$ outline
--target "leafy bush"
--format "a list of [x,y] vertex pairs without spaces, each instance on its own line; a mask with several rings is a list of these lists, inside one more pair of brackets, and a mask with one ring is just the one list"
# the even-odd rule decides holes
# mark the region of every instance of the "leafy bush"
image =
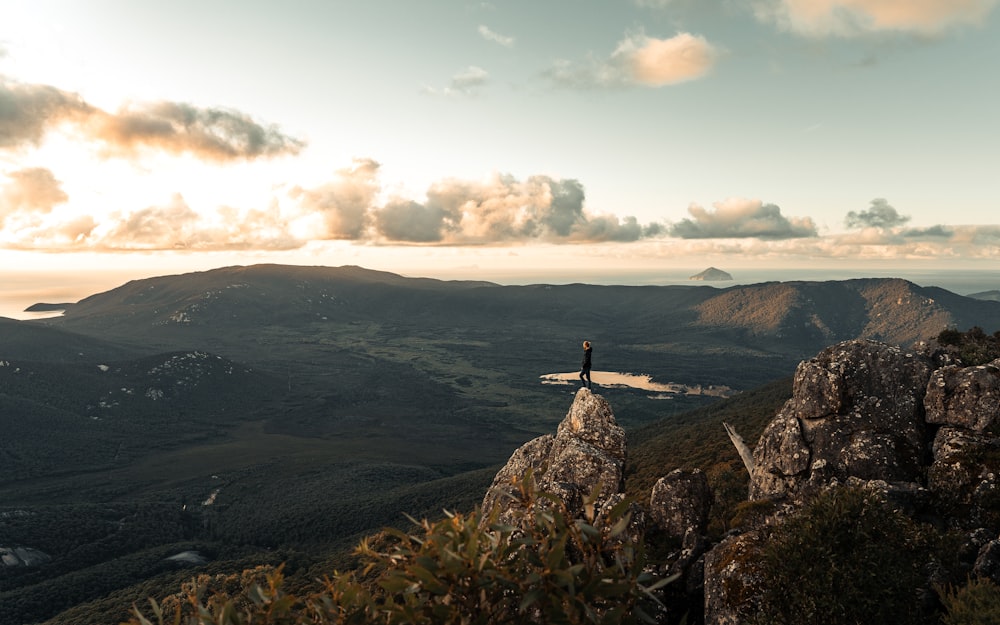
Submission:
[[490,624],[531,622],[567,624],[653,622],[640,604],[654,601],[650,592],[666,582],[644,587],[650,580],[643,570],[642,540],[625,540],[631,524],[630,503],[624,500],[602,516],[590,504],[585,518],[573,519],[558,496],[536,491],[530,476],[518,484],[520,502],[514,526],[498,522],[498,513],[447,514],[443,520],[415,522],[418,530],[410,534],[391,528],[362,542],[354,552],[365,564],[360,571],[326,577],[322,589],[301,597],[285,592],[281,570],[265,572],[264,581],[255,583],[251,574],[227,580],[198,579],[184,589],[178,601],[151,602],[152,621],[137,611],[131,625],[158,625],[319,624]]
[[956,354],[966,366],[975,366],[988,363],[1000,357],[1000,330],[991,335],[987,335],[979,326],[974,326],[964,333],[954,329],[947,329],[941,332],[936,339],[938,343]]
[[956,589],[948,589],[942,593],[941,599],[947,611],[942,620],[944,625],[989,625],[1000,623],[1000,586],[986,578],[980,578],[971,581],[963,587]]
[[857,488],[837,488],[823,493],[797,514],[776,527],[769,542],[763,547],[760,586],[762,592],[756,615],[752,615],[751,622],[761,624],[822,623],[831,625],[865,623],[921,623],[918,590],[924,582],[922,568],[927,556],[926,542],[918,527],[901,513],[889,509],[876,494]]

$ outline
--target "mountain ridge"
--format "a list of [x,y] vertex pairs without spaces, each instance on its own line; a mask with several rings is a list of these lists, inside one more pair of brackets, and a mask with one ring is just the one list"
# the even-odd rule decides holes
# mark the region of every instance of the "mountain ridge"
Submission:
[[[798,325],[809,328],[823,341],[860,337],[905,342],[927,333],[928,327],[965,326],[968,317],[990,315],[990,321],[1000,320],[998,303],[953,294],[937,287],[921,287],[900,278],[861,278],[839,281],[770,282],[721,288],[704,285],[635,286],[559,285],[506,286],[480,281],[445,281],[373,271],[354,266],[337,267],[270,265],[251,265],[136,280],[76,302],[62,317],[33,321],[88,332],[128,326],[135,323],[158,326],[263,322],[297,324],[328,320],[346,322],[378,313],[399,322],[411,316],[446,313],[493,317],[515,314],[518,303],[564,316],[577,311],[582,318],[605,322],[611,309],[620,316],[629,314],[647,330],[652,325],[645,312],[655,306],[696,327],[734,327],[781,337]],[[906,329],[892,328],[888,316],[905,315]],[[884,319],[860,320],[861,313]],[[548,294],[559,295],[556,302]]]

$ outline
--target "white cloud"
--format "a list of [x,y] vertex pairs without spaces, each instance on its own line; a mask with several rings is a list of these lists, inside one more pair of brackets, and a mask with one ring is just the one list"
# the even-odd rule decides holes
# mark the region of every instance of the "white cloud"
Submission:
[[869,209],[862,211],[850,211],[845,218],[845,225],[849,228],[890,228],[903,225],[910,220],[909,216],[902,215],[883,198],[872,199]]
[[15,149],[33,144],[38,145],[48,130],[64,121],[86,119],[96,110],[81,99],[78,95],[66,92],[51,86],[19,83],[0,76],[0,148]]
[[320,215],[323,223],[321,231],[313,234],[314,238],[327,239],[358,240],[365,237],[369,223],[371,209],[380,190],[378,179],[379,163],[371,159],[355,159],[352,167],[338,170],[331,181],[313,189],[293,188],[290,194],[298,203],[304,213]]
[[612,215],[593,215],[584,209],[585,194],[583,187],[577,180],[535,176],[522,181],[508,175],[495,174],[483,183],[451,179],[438,182],[427,191],[426,201],[394,200],[374,212],[378,235],[388,241],[434,243],[450,245],[483,245],[533,241],[568,242],[633,241],[660,233],[662,227],[657,224],[641,226],[633,216],[622,219]]
[[28,168],[6,174],[10,182],[0,187],[0,224],[2,224],[6,216],[17,212],[34,213],[46,213],[51,211],[55,205],[64,203],[68,200],[68,196],[61,188],[60,182],[56,179],[50,170],[43,168]]
[[491,41],[508,48],[513,47],[515,41],[514,37],[502,35],[493,31],[485,25],[480,25],[478,28],[478,32],[482,37],[488,41]]
[[692,217],[683,219],[670,227],[670,235],[686,239],[742,238],[756,238],[773,240],[817,236],[816,226],[810,218],[788,218],[782,215],[779,207],[773,204],[764,204],[760,199],[730,198],[723,201],[713,203],[714,212],[696,204],[689,205],[688,211]]
[[425,87],[424,92],[430,95],[453,96],[473,96],[478,95],[480,88],[489,82],[489,73],[485,70],[477,66],[470,66],[452,76],[449,86],[442,89],[437,89],[430,87]]
[[879,32],[904,32],[928,35],[938,34],[956,26],[981,24],[997,4],[997,0],[764,0],[755,3],[755,13],[760,20],[777,24],[781,28],[804,36],[817,37],[841,36],[847,37]]
[[701,36],[683,33],[667,39],[658,39],[639,33],[629,35],[619,43],[608,59],[602,60],[591,58],[581,63],[574,63],[564,60],[558,62],[545,74],[558,85],[577,88],[640,86],[660,87],[698,79],[708,74],[721,57],[721,51]]
[[183,103],[164,101],[133,104],[112,114],[92,106],[79,96],[51,86],[19,83],[0,77],[0,148],[14,149],[40,144],[46,133],[63,123],[67,123],[80,130],[87,139],[103,144],[108,155],[132,156],[140,149],[151,149],[173,154],[190,154],[202,159],[214,161],[253,160],[258,158],[297,154],[304,145],[302,141],[281,133],[275,126],[261,124],[240,111],[226,109],[198,107]]

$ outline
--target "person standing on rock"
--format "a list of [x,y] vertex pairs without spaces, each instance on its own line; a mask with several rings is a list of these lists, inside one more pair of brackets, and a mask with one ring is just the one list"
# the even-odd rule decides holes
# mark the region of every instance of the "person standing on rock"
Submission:
[[583,386],[589,389],[592,388],[591,378],[592,356],[591,342],[585,340],[583,343],[584,352],[580,376]]

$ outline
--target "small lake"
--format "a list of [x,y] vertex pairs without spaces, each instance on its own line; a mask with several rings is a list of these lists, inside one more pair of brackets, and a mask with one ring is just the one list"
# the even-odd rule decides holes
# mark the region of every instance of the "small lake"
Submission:
[[[707,385],[689,385],[677,383],[664,383],[654,382],[651,375],[619,372],[601,371],[591,371],[591,380],[595,386],[614,388],[632,388],[654,392],[648,398],[655,399],[671,399],[677,395],[696,395],[720,397],[728,397],[733,395],[737,392],[727,386]],[[541,383],[551,385],[580,385],[579,371],[572,372],[544,374],[540,376]]]

